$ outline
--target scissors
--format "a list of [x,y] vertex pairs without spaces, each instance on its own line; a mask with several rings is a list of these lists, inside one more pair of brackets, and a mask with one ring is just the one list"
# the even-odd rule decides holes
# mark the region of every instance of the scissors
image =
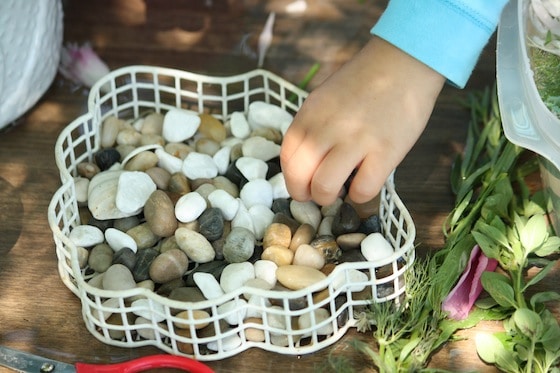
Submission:
[[147,356],[120,363],[112,364],[88,364],[79,362],[73,365],[59,361],[49,359],[28,353],[0,346],[0,366],[7,367],[16,371],[28,373],[71,373],[75,372],[82,373],[132,373],[145,371],[149,369],[164,368],[175,368],[194,373],[213,373],[212,369],[200,362],[186,357],[172,355],[160,354]]

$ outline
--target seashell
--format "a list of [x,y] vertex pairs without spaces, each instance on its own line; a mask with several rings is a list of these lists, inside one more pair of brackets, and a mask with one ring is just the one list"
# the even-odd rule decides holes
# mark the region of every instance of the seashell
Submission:
[[[135,157],[141,153],[151,151],[151,150],[162,149],[162,146],[157,144],[148,144],[150,145],[146,145],[138,147],[133,150],[124,157],[121,163],[122,168],[126,168],[127,164]],[[153,166],[157,163],[157,155],[155,158],[155,162],[149,167],[145,168],[145,169],[149,168]]]
[[125,171],[119,170],[109,170],[98,173],[91,179],[88,190],[88,207],[94,218],[99,220],[118,219],[136,215],[135,212],[127,213],[119,210],[116,205],[116,199],[119,177]]

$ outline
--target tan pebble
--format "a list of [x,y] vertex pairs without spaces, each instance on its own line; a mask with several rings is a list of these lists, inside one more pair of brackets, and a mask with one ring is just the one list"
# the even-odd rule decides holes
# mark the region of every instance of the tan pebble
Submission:
[[324,265],[322,269],[321,267],[321,272],[328,276],[336,267],[336,264],[334,263],[328,263]]
[[174,193],[181,195],[191,192],[192,189],[188,180],[184,174],[180,172],[172,174],[169,180],[168,189],[169,192]]
[[321,252],[308,244],[303,244],[298,247],[294,255],[293,262],[291,262],[295,265],[301,265],[306,266],[320,270],[325,264],[325,258]]
[[207,204],[209,204],[208,200],[208,196],[214,191],[216,190],[216,188],[213,184],[209,183],[205,183],[193,190],[195,191],[203,197],[207,202]]
[[256,136],[262,137],[277,144],[281,143],[283,137],[281,131],[270,127],[260,127],[255,129],[251,132],[250,137],[258,137]]
[[219,143],[225,140],[227,134],[225,127],[221,121],[215,117],[211,115],[206,113],[199,114],[201,121],[198,130],[199,133]]
[[310,267],[294,265],[285,265],[283,266],[279,266],[276,272],[278,281],[284,286],[293,290],[300,290],[319,282],[326,278],[326,275],[320,271]]
[[160,241],[159,247],[159,251],[163,253],[164,252],[173,249],[180,249],[179,245],[177,244],[175,236],[173,235],[174,236],[166,237]]
[[355,232],[357,233],[348,233],[340,235],[336,238],[336,242],[340,248],[344,251],[344,250],[348,250],[360,248],[360,243],[367,235],[363,233]]
[[213,185],[218,189],[224,190],[225,191],[231,195],[236,198],[239,197],[239,187],[224,176],[219,176],[215,177],[212,181]]
[[342,252],[336,242],[334,236],[324,235],[325,236],[320,236],[314,239],[310,244],[313,247],[321,252],[325,258],[326,262],[333,262],[339,259],[342,254]]
[[94,163],[88,162],[82,162],[77,165],[77,170],[79,175],[88,179],[90,179],[94,176],[100,172],[100,170],[98,166]]
[[164,190],[168,189],[169,182],[171,175],[168,171],[160,167],[152,167],[145,171],[156,185],[158,189]]
[[[247,327],[245,330],[245,336],[247,340],[255,342],[263,342],[265,339],[265,335],[264,330],[261,329],[256,327]],[[244,324],[248,324],[250,323],[255,324],[262,325],[263,323],[262,319],[255,317],[251,317],[244,320]]]
[[156,283],[165,283],[181,277],[185,272],[187,270],[189,261],[187,255],[182,250],[174,249],[175,250],[170,250],[160,254],[154,259],[150,266],[149,273],[151,279]]
[[[268,290],[272,289],[272,285],[268,282],[263,279],[259,278],[253,278],[248,280],[242,285],[252,288],[260,289],[264,290]],[[251,296],[252,295],[248,293],[244,293],[244,297],[248,300]]]
[[242,147],[242,143],[237,143],[239,144],[236,144],[232,147],[230,155],[230,162],[233,163],[238,159],[243,156]]
[[194,149],[188,145],[184,143],[169,143],[165,145],[164,150],[168,153],[176,157],[184,160],[188,154],[195,150]]
[[[194,353],[194,349],[192,343],[179,340],[177,340],[177,347],[179,351],[185,354],[191,355]],[[191,338],[190,330],[188,329],[176,329],[175,332],[179,337],[187,338]]]
[[195,220],[195,221],[183,223],[184,222],[178,222],[178,228],[186,228],[193,231],[198,232],[200,232],[200,225],[198,220]]
[[212,156],[221,148],[220,144],[214,140],[207,138],[203,137],[196,140],[195,146],[195,150],[200,153],[206,154]]
[[261,255],[261,259],[265,260],[269,260],[275,263],[276,265],[281,266],[291,264],[294,254],[291,250],[283,246],[274,245],[266,248]]
[[313,293],[313,303],[316,304],[321,302],[328,298],[329,298],[330,294],[329,289],[327,288],[320,291]]
[[142,134],[141,137],[140,142],[140,146],[147,145],[152,145],[156,144],[157,145],[164,146],[165,142],[164,138],[160,135],[154,134]]
[[174,211],[174,204],[166,193],[160,190],[156,190],[149,197],[144,207],[144,216],[146,220],[146,225],[155,237],[156,240],[147,247],[151,247],[155,245],[158,237],[167,237],[172,236],[177,228],[178,224]]
[[133,238],[137,245],[137,249],[143,249],[153,247],[159,241],[160,237],[154,233],[150,226],[146,223],[143,223],[126,231],[126,233]]
[[136,149],[136,147],[135,145],[127,144],[120,144],[115,147],[115,148],[119,153],[121,157],[121,159],[125,159],[130,153]]
[[272,223],[266,228],[263,239],[263,248],[265,249],[273,245],[279,245],[285,247],[289,247],[292,239],[292,236],[290,228],[287,225],[279,223]]
[[120,145],[127,145],[138,146],[140,143],[141,138],[141,134],[136,131],[137,130],[131,129],[123,129],[117,134],[116,143]]
[[121,129],[125,127],[125,122],[117,117],[113,115],[108,117],[104,121],[102,125],[101,132],[101,139],[100,143],[101,147],[106,148],[114,146],[116,139],[117,135]]
[[151,134],[160,135],[162,134],[163,123],[164,115],[160,113],[151,113],[145,117],[142,126],[141,133],[147,135]]
[[189,316],[189,311],[185,310],[178,313],[175,316],[180,319],[190,321],[188,322],[174,321],[174,325],[178,328],[185,329],[189,329],[191,324],[193,325],[195,329],[201,329],[208,326],[209,322],[205,321],[201,322],[200,320],[204,320],[210,317],[209,313],[203,310],[192,310],[192,317]]
[[[117,328],[113,328],[110,326],[123,327],[123,315],[119,313],[112,313],[105,321],[108,325],[107,329],[109,333],[110,338],[116,340],[120,340],[125,337],[125,333],[124,329]],[[131,313],[126,313],[126,317],[129,325],[134,324],[134,315]]]
[[191,188],[191,190],[195,190],[205,184],[209,184],[212,185],[213,183],[212,179],[208,178],[200,178],[192,180],[189,181]]
[[310,224],[304,223],[299,226],[293,236],[291,242],[289,246],[290,250],[295,252],[300,245],[304,244],[308,244],[312,241],[315,236],[316,232],[314,228]]

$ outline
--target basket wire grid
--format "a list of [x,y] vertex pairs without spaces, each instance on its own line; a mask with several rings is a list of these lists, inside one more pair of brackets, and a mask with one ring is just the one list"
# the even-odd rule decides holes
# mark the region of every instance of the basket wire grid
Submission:
[[[55,154],[62,185],[52,198],[48,211],[49,224],[53,232],[61,280],[81,301],[83,319],[90,333],[106,344],[124,347],[153,345],[169,353],[188,356],[203,361],[223,359],[253,347],[284,354],[299,355],[314,352],[338,341],[356,322],[355,314],[367,307],[372,302],[399,301],[405,290],[404,275],[414,260],[415,227],[409,213],[394,189],[393,174],[389,177],[380,195],[379,215],[384,235],[395,250],[393,255],[379,262],[351,262],[339,264],[326,279],[307,288],[295,291],[268,291],[251,287],[242,287],[215,299],[198,302],[176,301],[140,287],[123,291],[103,290],[88,284],[87,268],[80,268],[78,249],[68,237],[71,230],[82,223],[76,198],[73,177],[77,175],[78,162],[91,160],[99,147],[100,123],[111,114],[123,118],[137,118],[146,111],[165,112],[169,109],[179,107],[200,112],[208,112],[225,122],[234,111],[247,111],[249,104],[257,99],[272,103],[294,113],[306,97],[306,92],[265,70],[258,70],[232,77],[211,77],[170,69],[146,66],[132,66],[113,71],[92,88],[88,103],[89,112],[78,118],[62,131],[56,143]],[[264,334],[262,342],[248,339],[247,334],[256,330]],[[367,281],[357,280],[351,275],[356,269],[368,274]],[[309,318],[309,327],[299,328],[296,321],[300,316]],[[326,309],[329,315],[325,320],[316,316],[319,309]],[[209,316],[199,320],[193,313],[205,310]],[[199,328],[208,323],[211,333],[202,333]],[[259,317],[263,322],[246,321],[247,316]],[[187,319],[176,316],[181,310],[187,313]]]

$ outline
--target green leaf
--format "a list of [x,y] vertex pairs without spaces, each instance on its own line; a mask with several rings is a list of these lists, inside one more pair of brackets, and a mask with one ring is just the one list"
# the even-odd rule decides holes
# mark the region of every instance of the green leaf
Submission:
[[476,345],[476,349],[479,356],[484,362],[491,364],[496,364],[496,354],[501,350],[505,349],[501,341],[495,336],[491,334],[482,333],[477,336],[475,341]]
[[524,291],[531,286],[537,283],[546,277],[547,274],[554,268],[556,263],[555,261],[551,261],[543,268],[532,277],[527,283],[522,290],[523,291]]
[[489,309],[495,307],[498,303],[491,297],[484,297],[486,298],[482,298],[478,299],[475,303],[475,306],[481,309]]
[[535,250],[534,251],[535,254],[541,257],[545,257],[546,256],[551,255],[560,251],[560,237],[556,236],[550,236],[542,245]]
[[544,348],[549,351],[554,352],[559,355],[560,351],[560,327],[555,317],[548,311],[546,311],[541,314],[541,317],[545,326],[544,329],[545,329],[539,341],[542,343]]
[[534,294],[530,299],[530,303],[534,310],[535,309],[536,309],[538,304],[542,304],[546,302],[560,300],[560,294],[554,291],[547,291],[543,292],[539,292]]
[[481,281],[484,288],[500,306],[505,307],[515,307],[516,303],[515,300],[514,291],[507,277],[499,273],[495,272],[484,272],[481,277]]
[[512,318],[519,331],[524,335],[534,340],[538,339],[541,335],[543,331],[543,324],[539,314],[527,308],[519,308],[513,313]]
[[540,247],[548,238],[547,224],[545,217],[542,215],[533,215],[527,222],[525,226],[519,231],[521,243],[528,253],[532,252],[536,249]]
[[417,337],[413,338],[404,345],[401,349],[401,351],[399,357],[399,361],[404,361],[408,356],[421,341],[421,338]]
[[485,255],[489,258],[496,259],[500,259],[500,248],[496,245],[495,241],[492,237],[477,231],[473,231],[472,234],[478,244]]

